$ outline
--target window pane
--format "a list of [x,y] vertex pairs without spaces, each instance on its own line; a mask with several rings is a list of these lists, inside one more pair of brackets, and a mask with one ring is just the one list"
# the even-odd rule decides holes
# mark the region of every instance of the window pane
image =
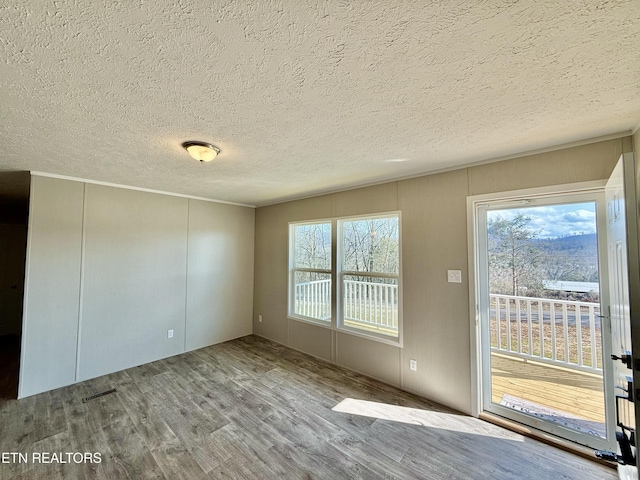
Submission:
[[392,217],[373,219],[365,219],[344,221],[342,225],[343,239],[343,270],[356,272],[371,272],[395,274],[399,274],[399,246],[398,217]]
[[294,272],[294,314],[321,320],[330,321],[331,317],[331,275],[326,273],[304,272]]
[[331,223],[320,223],[318,224],[312,224],[296,225],[294,228],[294,267],[299,268],[309,268],[331,270]]
[[344,318],[344,325],[398,337],[398,279],[385,279],[362,276],[345,275],[343,280]]

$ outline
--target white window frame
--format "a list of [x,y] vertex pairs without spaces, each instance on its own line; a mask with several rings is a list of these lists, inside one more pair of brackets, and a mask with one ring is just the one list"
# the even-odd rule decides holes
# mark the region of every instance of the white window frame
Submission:
[[[335,331],[361,337],[399,347],[403,347],[403,319],[402,256],[402,217],[400,211],[388,211],[379,213],[289,222],[288,227],[289,231],[288,260],[289,271],[288,280],[288,319],[312,324]],[[398,218],[399,262],[399,271],[397,275],[371,272],[354,272],[342,270],[342,224],[349,221],[379,218]],[[397,278],[398,314],[398,329],[397,336],[388,335],[344,325],[342,284],[345,275],[353,275],[377,278]],[[331,320],[327,321],[301,315],[295,313],[294,296],[294,277],[296,271],[306,271],[318,273],[327,273],[331,275]],[[331,270],[298,268],[294,268],[295,246],[295,227],[299,225],[319,224],[322,223],[331,223]]]
[[[477,209],[485,203],[500,204],[505,207],[513,203],[538,197],[542,198],[585,193],[596,191],[603,191],[606,181],[590,181],[572,184],[565,184],[475,195],[467,197],[467,237],[469,281],[469,302],[471,358],[471,388],[472,392],[471,415],[478,418],[483,411],[482,384],[482,371],[483,367],[481,341],[481,312],[480,299],[486,292],[481,291],[482,285],[479,278],[480,270],[479,260],[477,255],[478,245],[481,240],[478,235],[478,218]],[[602,290],[601,297],[603,304],[607,304],[606,291]],[[601,268],[599,273],[603,276],[607,275],[607,268]],[[600,258],[606,258],[606,252],[600,252]]]
[[[338,241],[337,248],[337,271],[336,294],[338,302],[338,329],[356,334],[365,334],[374,336],[376,338],[391,339],[395,341],[400,339],[401,297],[401,278],[400,269],[402,264],[401,259],[401,227],[400,212],[389,213],[383,214],[365,215],[341,218],[337,219],[337,237]],[[391,274],[376,272],[361,272],[344,270],[342,265],[343,257],[343,228],[344,223],[352,221],[380,219],[387,218],[398,218],[399,266],[398,274]],[[345,276],[361,276],[374,278],[397,279],[398,301],[398,336],[387,335],[364,329],[365,328],[352,327],[345,324],[344,305],[344,294],[343,289]]]
[[[318,220],[289,223],[289,247],[288,252],[289,260],[288,297],[288,317],[294,319],[326,326],[334,323],[335,313],[335,298],[334,277],[333,272],[335,264],[335,244],[334,240],[335,234],[335,228],[333,219]],[[295,276],[296,272],[303,272],[327,274],[331,277],[331,315],[329,319],[324,320],[295,313]],[[318,225],[321,224],[329,224],[331,231],[331,269],[320,269],[295,267],[294,263],[295,257],[295,227],[303,225]]]

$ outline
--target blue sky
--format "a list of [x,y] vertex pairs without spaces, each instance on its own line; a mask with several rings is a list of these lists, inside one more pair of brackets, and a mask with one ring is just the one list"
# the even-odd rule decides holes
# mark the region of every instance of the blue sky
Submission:
[[530,229],[538,233],[538,238],[550,238],[587,233],[596,233],[596,224],[595,203],[568,204],[536,207],[523,207],[500,210],[493,210],[488,212],[488,219],[495,218],[499,215],[506,219],[513,219],[519,212],[531,218]]

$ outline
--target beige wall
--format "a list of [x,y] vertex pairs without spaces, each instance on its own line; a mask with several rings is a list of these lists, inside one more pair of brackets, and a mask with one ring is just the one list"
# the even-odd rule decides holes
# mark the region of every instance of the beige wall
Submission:
[[[604,179],[608,177],[621,153],[631,148],[631,139],[627,137],[490,164],[259,208],[256,213],[254,333],[393,384],[464,412],[471,413],[471,377],[466,196],[470,195]],[[287,319],[287,223],[292,221],[381,212],[394,210],[402,211],[403,298],[404,347],[400,348]],[[446,269],[458,269],[463,271],[463,284],[447,283]],[[410,357],[418,361],[418,372],[411,372],[408,367]],[[263,315],[263,323],[258,323],[258,315]]]
[[[19,395],[23,397],[248,334],[252,331],[254,225],[254,209],[72,181],[34,176],[32,182],[27,251],[27,268]],[[168,329],[173,329],[173,338],[168,338]]]
[[[638,208],[638,212],[640,212],[640,166],[637,164],[640,163],[640,129],[638,129],[633,136],[631,140],[631,149],[634,153],[635,161],[636,159],[636,182],[637,194]],[[629,149],[625,149],[625,152],[630,150]]]
[[[633,148],[634,155],[636,159],[636,162],[638,162],[638,158],[640,158],[640,128],[635,133],[632,138],[633,142]],[[636,170],[637,178],[636,185],[638,189],[638,198],[640,202],[640,168],[637,167]],[[639,210],[640,212],[640,207]]]
[[254,228],[255,218],[254,209],[217,203],[200,201],[189,199],[187,291],[185,350],[189,351],[225,341],[252,333],[252,313],[254,254]]

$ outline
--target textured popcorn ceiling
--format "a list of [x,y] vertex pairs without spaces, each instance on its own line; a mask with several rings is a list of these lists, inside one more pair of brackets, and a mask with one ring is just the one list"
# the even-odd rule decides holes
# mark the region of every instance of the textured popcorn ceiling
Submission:
[[[640,123],[640,4],[638,0],[548,1],[412,1],[308,0],[215,2],[211,0],[96,1],[92,0],[14,0],[0,5],[0,171],[31,170],[256,205],[421,173],[630,130]],[[215,143],[223,152],[210,164],[197,164],[179,145],[193,139]]]

